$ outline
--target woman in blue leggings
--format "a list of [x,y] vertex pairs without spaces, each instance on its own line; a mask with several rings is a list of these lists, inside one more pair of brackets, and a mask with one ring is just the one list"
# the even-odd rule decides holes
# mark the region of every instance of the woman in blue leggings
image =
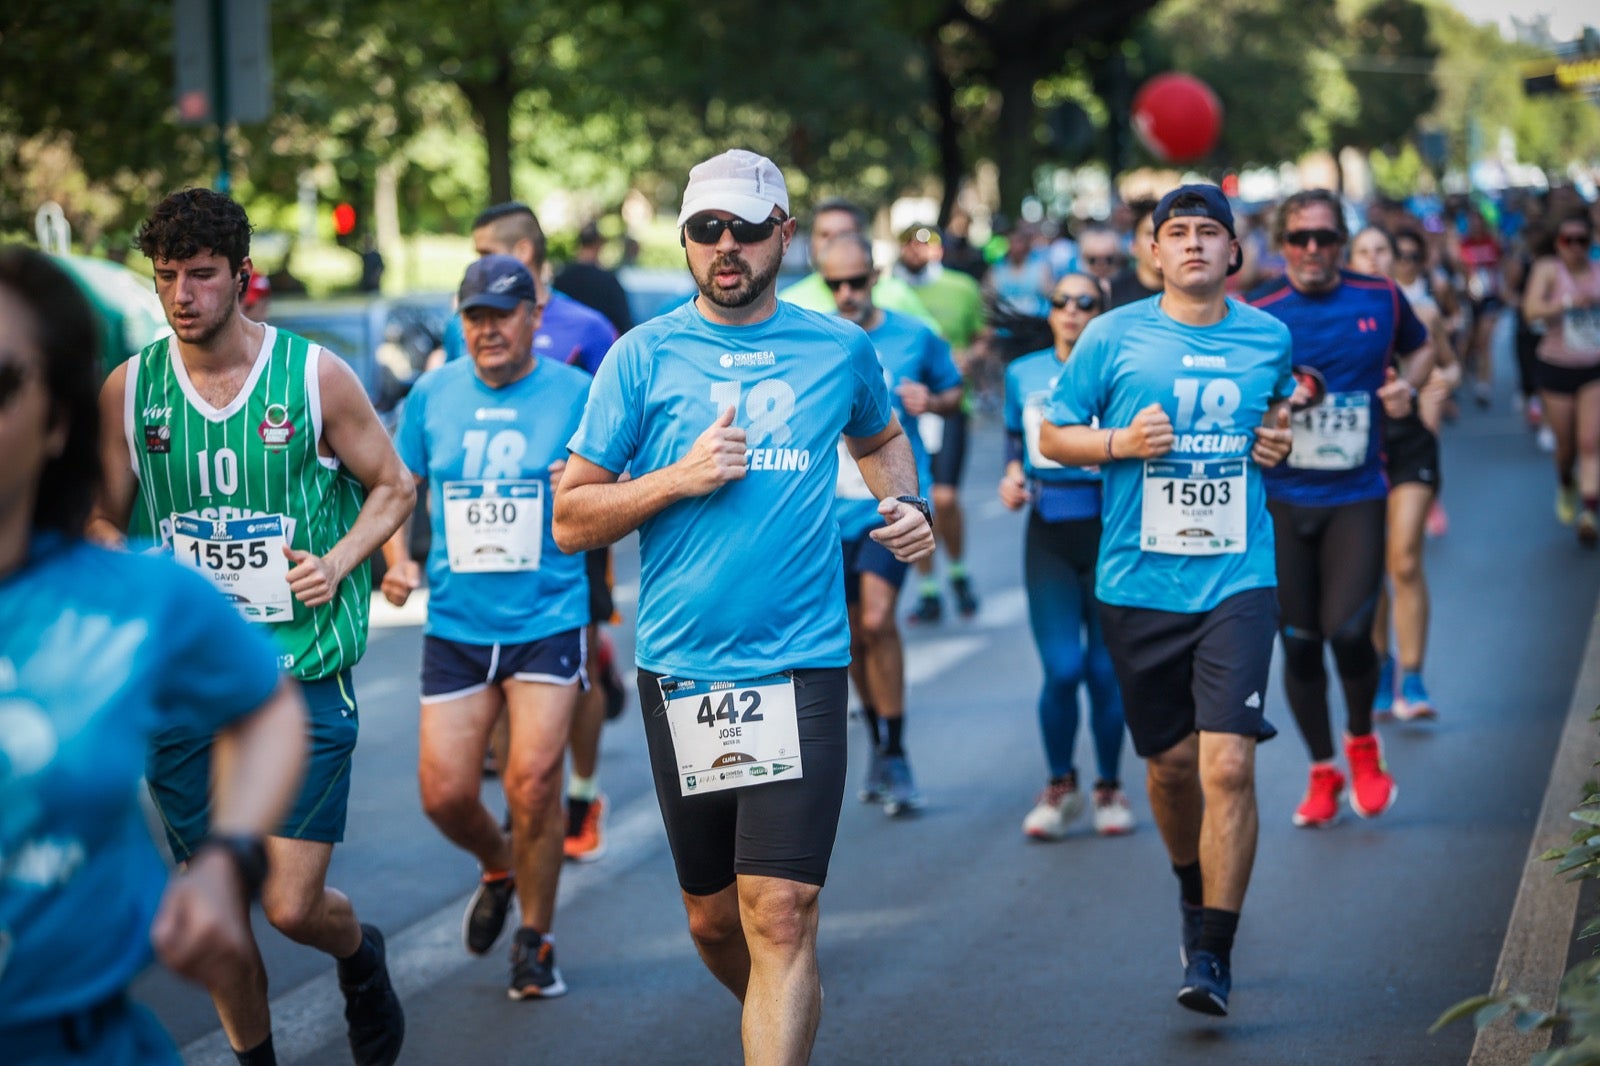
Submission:
[[1005,506],[1015,511],[1031,504],[1025,538],[1024,569],[1031,625],[1045,675],[1037,709],[1050,778],[1022,825],[1026,836],[1041,840],[1060,840],[1085,807],[1073,759],[1079,723],[1079,687],[1088,687],[1091,731],[1098,774],[1093,793],[1093,826],[1101,835],[1120,835],[1133,830],[1134,816],[1120,787],[1119,769],[1124,737],[1123,708],[1111,661],[1103,640],[1093,591],[1101,527],[1101,485],[1098,470],[1063,466],[1041,455],[1038,446],[1039,425],[1057,377],[1086,324],[1104,309],[1104,296],[1096,278],[1070,273],[1055,283],[1047,320],[1053,344],[1014,360],[1007,369],[1005,402],[1007,463],[998,493]]

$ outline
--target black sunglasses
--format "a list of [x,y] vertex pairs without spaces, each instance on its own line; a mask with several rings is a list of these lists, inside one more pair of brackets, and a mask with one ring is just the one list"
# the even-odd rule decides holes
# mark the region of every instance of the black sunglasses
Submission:
[[7,407],[18,394],[31,375],[29,370],[21,365],[13,363],[0,363],[0,409]]
[[692,218],[683,226],[683,232],[689,241],[704,245],[712,245],[719,242],[724,231],[730,232],[736,242],[747,245],[760,243],[770,238],[775,227],[781,226],[788,219],[782,218],[769,218],[760,222],[751,222],[741,219],[722,219],[714,217]]
[[1087,264],[1094,265],[1108,265],[1113,264],[1117,261],[1117,257],[1113,255],[1101,256],[1088,255],[1084,256],[1084,260]]
[[1051,306],[1056,309],[1065,309],[1072,305],[1085,312],[1098,309],[1100,305],[1099,298],[1086,294],[1080,294],[1076,296],[1064,295],[1052,295],[1049,300]]
[[847,286],[852,289],[865,291],[872,287],[872,274],[863,274],[855,276],[833,279],[823,279],[829,291],[836,292]]
[[1332,229],[1306,229],[1286,232],[1283,236],[1284,242],[1295,247],[1306,247],[1314,239],[1321,248],[1342,243],[1344,239],[1342,234]]
[[1400,252],[1397,257],[1399,260],[1409,262],[1416,262],[1420,263],[1424,260],[1424,256],[1420,253],[1416,252]]

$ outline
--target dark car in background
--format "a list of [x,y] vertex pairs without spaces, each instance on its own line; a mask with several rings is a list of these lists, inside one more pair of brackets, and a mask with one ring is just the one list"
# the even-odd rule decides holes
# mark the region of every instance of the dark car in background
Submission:
[[393,432],[402,400],[424,368],[430,353],[438,347],[452,309],[452,294],[444,293],[371,298],[353,297],[315,300],[282,297],[274,300],[269,315],[270,324],[296,333],[340,356],[353,368],[385,425]]

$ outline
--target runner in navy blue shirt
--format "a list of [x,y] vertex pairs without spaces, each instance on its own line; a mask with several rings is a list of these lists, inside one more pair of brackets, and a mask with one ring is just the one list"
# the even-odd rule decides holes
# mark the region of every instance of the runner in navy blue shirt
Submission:
[[[1337,196],[1322,189],[1290,195],[1279,208],[1277,224],[1288,272],[1251,295],[1251,303],[1289,326],[1301,385],[1296,398],[1316,398],[1293,416],[1294,446],[1287,463],[1266,472],[1268,507],[1274,519],[1281,635],[1285,650],[1285,684],[1289,703],[1312,760],[1308,790],[1292,819],[1297,826],[1318,827],[1333,824],[1346,780],[1337,767],[1328,707],[1324,644],[1331,644],[1347,707],[1345,751],[1351,774],[1350,806],[1360,817],[1375,817],[1391,805],[1396,794],[1372,727],[1372,709],[1381,667],[1371,636],[1377,599],[1384,574],[1387,484],[1381,446],[1384,417],[1406,417],[1432,365],[1427,332],[1393,282],[1340,269],[1347,232]],[[1316,381],[1314,397],[1306,397],[1308,379]]]

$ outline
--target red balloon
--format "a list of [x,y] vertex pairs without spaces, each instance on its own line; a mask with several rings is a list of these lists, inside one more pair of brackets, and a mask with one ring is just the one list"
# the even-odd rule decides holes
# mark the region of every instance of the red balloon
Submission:
[[1151,78],[1140,88],[1133,101],[1132,120],[1135,132],[1149,151],[1163,161],[1173,163],[1191,162],[1207,155],[1215,145],[1220,133],[1223,113],[1221,102],[1208,85],[1193,76],[1178,72],[1167,72]]

